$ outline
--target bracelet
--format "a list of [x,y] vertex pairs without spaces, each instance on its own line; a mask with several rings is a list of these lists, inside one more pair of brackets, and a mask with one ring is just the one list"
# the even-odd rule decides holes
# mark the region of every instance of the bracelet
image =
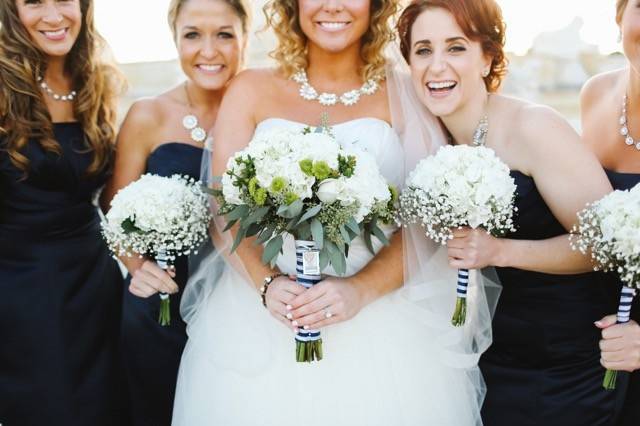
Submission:
[[266,295],[269,285],[277,278],[282,276],[286,276],[287,274],[282,273],[278,273],[264,278],[263,283],[263,284],[260,289],[260,295],[262,303],[265,308],[267,308],[266,301]]

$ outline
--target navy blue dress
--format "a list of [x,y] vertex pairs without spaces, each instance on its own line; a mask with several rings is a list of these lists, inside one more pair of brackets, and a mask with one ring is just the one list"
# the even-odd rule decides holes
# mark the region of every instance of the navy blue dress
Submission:
[[93,157],[83,144],[84,132],[78,123],[54,123],[54,136],[62,149],[62,155],[44,151],[36,141],[29,141],[24,153],[30,160],[29,178],[21,180],[23,172],[13,166],[6,151],[0,150],[0,421],[3,425],[38,426],[45,425],[76,426],[99,425],[110,426],[127,424],[122,402],[122,380],[117,347],[121,312],[122,276],[100,235],[100,222],[97,210],[92,204],[92,196],[106,181],[106,172],[94,177],[88,177],[84,174]]
[[[123,356],[128,383],[133,424],[137,426],[162,426],[171,424],[172,412],[178,369],[182,353],[187,340],[186,325],[181,319],[179,311],[181,296],[189,276],[187,257],[180,257],[175,261],[176,273],[175,281],[180,288],[180,292],[170,296],[171,322],[170,326],[159,326],[158,319],[160,300],[157,295],[146,298],[140,298],[125,290],[122,323],[122,342]],[[174,174],[187,175],[199,180],[202,149],[192,145],[171,142],[163,144],[156,148],[147,159],[146,172],[169,177]]]
[[[635,371],[629,375],[629,383],[621,415],[619,420],[616,426],[636,426],[640,425],[640,371]],[[640,183],[640,174],[632,173],[622,173],[606,170],[608,176],[613,188],[622,190],[629,189]],[[640,323],[640,298],[636,298],[635,302],[632,308],[632,319]],[[619,291],[620,287],[615,286],[611,288],[616,290],[615,297],[619,297]]]
[[[603,426],[611,424],[615,415],[616,392],[603,390],[602,383],[605,370],[601,367],[599,347],[600,333],[593,322],[616,310],[616,304],[607,285],[606,277],[598,272],[575,275],[554,275],[509,268],[496,268],[503,288],[493,321],[493,344],[481,358],[480,367],[486,381],[488,391],[482,411],[485,426]],[[552,214],[538,191],[532,178],[516,171],[512,171],[517,187],[516,204],[519,210],[515,220],[517,230],[507,238],[538,240],[565,234],[565,230]]]

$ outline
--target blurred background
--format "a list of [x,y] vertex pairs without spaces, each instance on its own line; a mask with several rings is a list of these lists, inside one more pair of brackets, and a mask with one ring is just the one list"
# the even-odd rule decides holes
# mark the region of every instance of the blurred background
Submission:
[[[597,73],[623,67],[625,62],[618,39],[619,30],[615,22],[615,0],[499,0],[507,25],[507,49],[510,62],[509,73],[501,92],[549,105],[559,111],[579,130],[579,90],[588,78]],[[129,91],[121,103],[122,117],[132,102],[141,97],[156,95],[182,81],[183,77],[176,59],[175,49],[166,17],[169,0],[96,0],[96,19],[98,28],[110,45],[114,55],[129,80]],[[275,42],[272,33],[263,30],[264,22],[262,7],[267,0],[254,0],[254,28],[248,56],[250,66],[267,66],[271,64],[268,54]]]

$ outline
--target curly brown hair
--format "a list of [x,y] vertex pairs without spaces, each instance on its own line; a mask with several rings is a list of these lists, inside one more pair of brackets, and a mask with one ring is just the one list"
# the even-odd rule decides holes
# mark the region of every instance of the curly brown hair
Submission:
[[[270,0],[264,7],[264,13],[268,24],[274,31],[278,40],[278,46],[269,55],[277,61],[286,77],[290,77],[296,72],[307,68],[308,64],[306,55],[307,39],[301,28],[299,21],[298,0]],[[386,63],[384,55],[384,50],[387,44],[395,37],[389,20],[399,11],[399,0],[371,0],[371,14],[369,28],[362,38],[361,57],[365,65],[361,71],[363,80],[384,78],[384,67]]]
[[617,0],[616,3],[616,23],[619,25],[621,23],[624,12],[628,3],[628,0]]
[[490,71],[484,79],[485,85],[489,92],[497,92],[507,71],[508,61],[504,52],[506,25],[503,19],[501,9],[495,0],[413,0],[409,6],[404,10],[397,24],[397,30],[399,35],[402,53],[406,61],[410,63],[411,47],[411,31],[416,20],[426,9],[441,8],[446,10],[453,15],[464,34],[472,40],[480,42],[484,53],[492,58]]
[[[33,42],[19,17],[15,1],[0,1],[0,136],[2,140],[2,150],[7,152],[12,163],[28,176],[29,160],[22,152],[30,139],[37,140],[45,150],[61,154],[61,146],[54,140],[52,120],[37,81],[38,76],[44,75],[47,65],[47,57]],[[113,64],[102,57],[106,44],[94,27],[94,11],[93,0],[79,0],[83,19],[82,26],[76,42],[66,58],[65,71],[71,77],[73,89],[78,92],[74,105],[74,115],[84,130],[86,147],[93,152],[93,159],[86,171],[88,175],[94,175],[108,167],[112,160],[116,134],[117,97],[124,91],[125,84],[121,74]]]
[[[251,28],[252,18],[252,6],[249,0],[221,0],[230,6],[241,20],[242,24],[243,33],[247,34]],[[188,0],[171,0],[169,5],[168,14],[168,23],[175,40],[176,36],[176,23],[181,9]]]

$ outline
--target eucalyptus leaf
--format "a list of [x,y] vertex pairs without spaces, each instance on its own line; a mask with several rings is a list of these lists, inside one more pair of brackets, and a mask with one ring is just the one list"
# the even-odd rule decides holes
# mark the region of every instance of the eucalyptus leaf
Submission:
[[259,221],[269,212],[270,208],[270,207],[266,206],[265,207],[261,207],[252,212],[246,219],[246,222],[250,223],[254,223]]
[[372,242],[371,235],[371,231],[369,227],[365,227],[364,231],[362,233],[363,239],[365,243],[366,246],[370,252],[370,253],[375,255],[375,253]]
[[246,233],[246,229],[242,228],[240,228],[237,233],[233,244],[231,249],[231,253],[233,253],[237,248],[240,244],[244,238]]
[[299,220],[298,223],[299,224],[305,221],[314,217],[320,212],[322,208],[322,204],[319,204],[310,209],[305,213],[302,216]]
[[283,239],[282,235],[278,235],[270,240],[266,245],[263,252],[262,259],[263,263],[267,264],[272,262],[277,256],[280,252],[282,248],[283,244]]
[[357,235],[360,234],[361,230],[358,224],[354,218],[352,216],[346,224],[346,227]]
[[256,240],[256,244],[263,244],[271,238],[273,234],[275,227],[273,226],[269,226],[265,228],[264,228]]
[[320,268],[321,271],[325,269],[329,263],[329,255],[327,250],[326,248],[322,250],[321,250],[319,254],[319,258]]
[[351,241],[350,235],[349,235],[344,226],[345,225],[341,225],[339,228],[339,231],[345,243],[350,243]]
[[338,275],[344,275],[346,272],[346,260],[344,254],[337,250],[329,253],[331,263],[333,268]]
[[318,219],[314,218],[311,222],[311,233],[314,241],[320,250],[324,247],[324,231],[322,225]]
[[227,215],[227,220],[234,220],[240,219],[244,217],[249,213],[250,207],[245,204],[241,204],[243,205],[239,205],[230,212]]
[[384,233],[377,225],[377,224],[373,223],[372,225],[371,223],[371,229],[376,238],[385,245],[389,245],[389,241]]
[[259,224],[257,223],[253,223],[248,226],[245,236],[246,237],[251,237],[257,235],[263,227]]
[[223,230],[223,232],[225,232],[229,230],[237,223],[238,219],[234,219],[230,221],[229,221]]

